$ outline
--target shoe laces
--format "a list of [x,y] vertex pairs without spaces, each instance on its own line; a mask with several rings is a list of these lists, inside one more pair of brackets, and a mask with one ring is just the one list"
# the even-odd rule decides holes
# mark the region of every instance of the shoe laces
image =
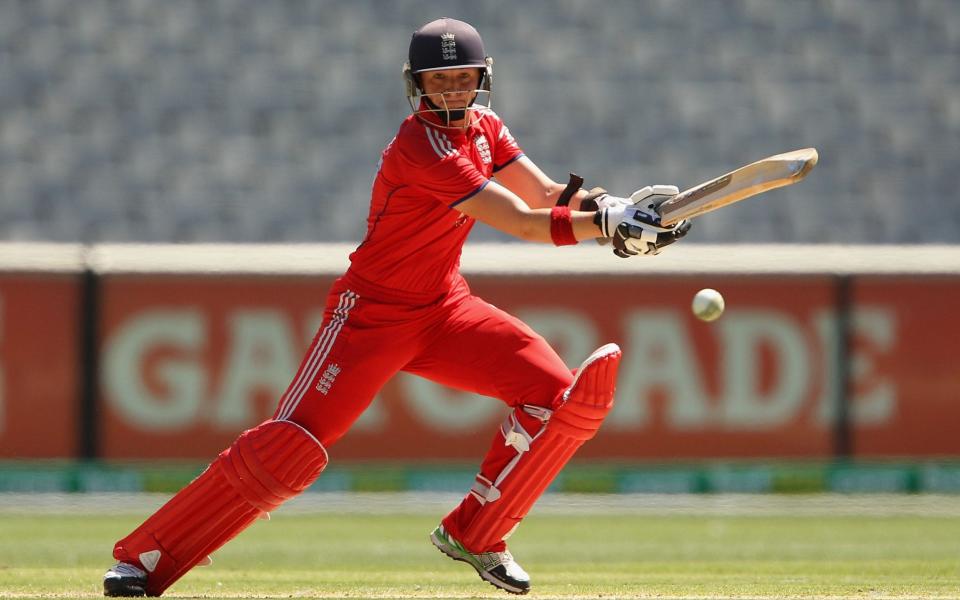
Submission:
[[490,570],[502,564],[509,571],[512,566],[519,566],[508,549],[501,552],[487,552],[476,555],[478,559],[486,570]]
[[122,577],[145,578],[147,573],[134,565],[128,563],[120,562],[115,565],[106,573],[105,578],[110,577]]

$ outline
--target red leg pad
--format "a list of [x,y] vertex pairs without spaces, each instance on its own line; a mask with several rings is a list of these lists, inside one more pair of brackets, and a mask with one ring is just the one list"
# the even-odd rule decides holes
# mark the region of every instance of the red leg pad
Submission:
[[202,473],[130,534],[116,544],[113,555],[116,559],[143,567],[148,573],[147,596],[158,596],[190,569],[246,528],[262,514],[273,510],[308,487],[319,475],[327,463],[326,451],[313,436],[300,426],[288,421],[268,421],[245,432]]
[[455,510],[444,519],[443,526],[471,552],[503,551],[504,542],[581,445],[594,436],[613,405],[617,370],[621,356],[620,348],[613,344],[609,344],[594,352],[579,368],[573,383],[558,400],[558,407],[552,412],[534,407],[520,407],[511,414],[496,436],[472,491]]

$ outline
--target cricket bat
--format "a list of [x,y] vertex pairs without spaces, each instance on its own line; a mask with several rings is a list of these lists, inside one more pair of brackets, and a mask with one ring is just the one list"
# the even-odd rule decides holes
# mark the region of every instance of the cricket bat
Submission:
[[814,148],[806,148],[771,156],[739,168],[726,174],[686,190],[659,205],[657,209],[663,225],[673,225],[684,219],[693,218],[770,190],[794,184],[801,180],[811,171],[818,161],[818,151]]

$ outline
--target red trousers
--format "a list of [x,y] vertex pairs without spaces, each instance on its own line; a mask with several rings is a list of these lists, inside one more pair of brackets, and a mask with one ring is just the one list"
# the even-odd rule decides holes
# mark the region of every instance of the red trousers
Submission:
[[[573,381],[572,374],[545,341],[522,322],[472,295],[461,277],[447,294],[431,298],[401,297],[347,274],[332,286],[322,324],[294,378],[281,399],[273,421],[247,431],[203,473],[114,548],[115,558],[150,570],[148,595],[158,595],[197,563],[248,526],[259,515],[299,493],[317,477],[327,462],[326,449],[340,438],[367,407],[381,386],[398,371],[407,371],[450,386],[502,399],[510,406],[529,405],[551,408]],[[552,478],[551,463],[532,471],[550,471],[550,477],[536,479],[523,464],[518,468],[527,478],[504,486],[505,494],[513,494],[508,515],[484,510],[473,491],[442,521],[447,530],[460,539],[475,540],[473,552],[501,550],[505,536],[520,520]],[[505,445],[502,430],[497,430],[495,440],[480,468],[479,481],[493,481],[511,460],[519,460],[514,446]],[[535,419],[518,408],[510,418],[519,419],[530,434],[537,434]],[[558,470],[565,461],[552,463]],[[494,508],[506,507],[506,500]]]
[[572,373],[546,341],[521,321],[472,294],[462,278],[441,298],[405,297],[377,287],[348,273],[331,286],[323,322],[292,382],[279,403],[274,418],[293,421],[308,430],[327,448],[342,436],[367,407],[380,388],[397,372],[405,371],[451,387],[501,399],[509,406],[530,405],[549,407],[572,382]]

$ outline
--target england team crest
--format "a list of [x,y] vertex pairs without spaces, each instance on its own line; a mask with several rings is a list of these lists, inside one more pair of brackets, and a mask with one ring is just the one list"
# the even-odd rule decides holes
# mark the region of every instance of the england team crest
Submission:
[[453,61],[457,60],[457,56],[455,38],[455,33],[446,32],[446,33],[441,34],[441,50],[443,59]]
[[492,161],[491,151],[486,137],[482,135],[478,135],[474,141],[476,147],[484,164],[490,164]]

